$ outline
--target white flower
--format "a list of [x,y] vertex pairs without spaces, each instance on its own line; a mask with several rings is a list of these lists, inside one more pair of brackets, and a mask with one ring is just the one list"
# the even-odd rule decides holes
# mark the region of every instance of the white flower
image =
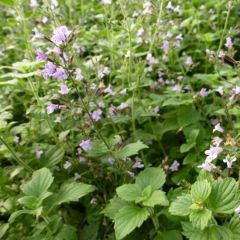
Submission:
[[101,1],[103,5],[110,5],[112,3],[111,0],[103,0]]
[[226,158],[223,159],[223,162],[227,164],[227,168],[229,169],[232,168],[233,161],[234,162],[238,159],[235,157],[231,157],[228,155],[227,154]]

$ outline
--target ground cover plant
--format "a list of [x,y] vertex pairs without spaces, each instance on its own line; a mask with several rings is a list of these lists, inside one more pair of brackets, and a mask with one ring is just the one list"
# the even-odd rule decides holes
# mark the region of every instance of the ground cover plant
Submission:
[[240,75],[239,66],[240,32],[239,28],[240,2],[229,0],[176,0],[172,1],[160,0],[0,0],[0,101],[0,239],[53,240],[128,240],[143,239],[166,240],[240,240],[239,146],[240,112]]

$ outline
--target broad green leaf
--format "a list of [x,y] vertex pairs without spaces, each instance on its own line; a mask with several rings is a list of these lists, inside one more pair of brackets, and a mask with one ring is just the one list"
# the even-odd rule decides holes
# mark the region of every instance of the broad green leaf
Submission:
[[204,181],[198,181],[193,184],[191,190],[191,195],[193,199],[194,202],[204,202],[209,196],[211,192],[211,187],[210,183],[206,180],[202,180]]
[[[136,198],[135,203],[140,203],[146,200],[151,196],[152,192],[152,189],[150,184],[149,186],[148,186],[142,191],[141,196],[140,196]],[[135,185],[139,187],[137,184]]]
[[136,184],[124,184],[116,189],[116,191],[119,197],[124,200],[129,201],[134,201],[139,197],[141,196],[142,192],[141,187]]
[[181,145],[180,149],[180,153],[184,153],[189,151],[190,150],[195,146],[196,146],[196,142],[188,142],[186,143]]
[[157,237],[153,240],[181,240],[183,239],[182,236],[181,232],[176,230],[171,230],[169,231],[161,232],[161,233],[157,235]]
[[52,205],[58,205],[64,203],[75,201],[78,201],[78,199],[94,191],[95,189],[95,187],[91,185],[82,183],[71,182],[73,183],[66,183],[61,186],[59,192],[51,196],[50,201]]
[[240,232],[240,219],[238,215],[234,215],[230,221],[229,225],[228,226],[231,231],[233,235],[233,240],[239,240]]
[[78,239],[77,235],[76,230],[73,226],[69,225],[63,225],[63,226],[59,232],[54,238],[54,240],[76,240]]
[[184,127],[196,122],[202,119],[199,113],[194,109],[192,105],[184,105],[180,107],[179,107],[177,111],[177,119],[180,126],[180,127]]
[[117,152],[116,153],[117,158],[122,159],[124,159],[131,156],[138,154],[139,151],[143,149],[148,148],[148,146],[144,144],[140,141],[135,142],[137,143],[132,143],[127,145],[121,149]]
[[0,0],[0,3],[7,5],[7,6],[14,7],[14,1],[12,0]]
[[189,218],[193,226],[202,230],[208,225],[208,223],[212,216],[212,214],[211,210],[204,208],[205,209],[197,210],[191,210],[190,213]]
[[94,141],[92,145],[92,148],[87,151],[87,156],[90,157],[95,158],[99,157],[108,156],[111,152],[107,147],[102,141],[96,140],[98,141]]
[[152,207],[156,206],[154,205],[168,206],[169,202],[166,196],[165,192],[164,192],[160,190],[155,190],[150,197],[146,200],[141,203],[145,206]]
[[9,228],[9,223],[4,223],[0,224],[0,239],[2,239],[7,232],[7,231]]
[[110,200],[110,202],[102,212],[103,214],[113,220],[116,214],[120,209],[128,204],[128,203],[120,198],[116,197],[114,197],[114,198]]
[[181,216],[185,216],[189,215],[190,211],[190,208],[192,204],[192,199],[190,194],[185,194],[187,195],[179,196],[170,206],[169,211],[171,214]]
[[219,213],[233,213],[236,207],[239,205],[238,186],[237,182],[232,178],[226,178],[223,180],[218,180],[214,182],[212,186],[212,190],[210,195],[209,200],[210,205],[214,212]]
[[213,178],[212,174],[207,171],[203,170],[202,169],[199,173],[198,178],[197,176],[197,181],[207,180],[209,183],[213,183],[214,182],[214,178]]
[[56,165],[60,162],[61,162],[63,158],[65,153],[63,149],[61,147],[57,146],[52,146],[48,148],[47,151],[45,151],[43,156],[39,161],[40,166],[43,166],[51,168],[52,167]]
[[203,230],[199,229],[193,227],[191,223],[186,222],[182,222],[183,231],[183,235],[185,236],[190,240],[233,240],[232,238],[232,234],[230,230],[224,226],[220,226],[212,225],[208,227]]
[[147,186],[151,185],[152,189],[152,190],[156,190],[162,187],[165,182],[166,176],[165,172],[160,168],[150,167],[152,168],[147,168],[141,172],[140,172],[136,178],[136,184],[139,185],[142,190],[146,188]]
[[122,239],[130,233],[136,228],[141,226],[143,223],[150,215],[149,211],[147,209],[138,207],[136,206],[126,206],[122,208],[121,208],[116,215],[114,221],[114,227],[117,240],[118,239]]
[[42,194],[46,192],[51,185],[53,181],[54,178],[53,178],[52,174],[49,169],[45,168],[43,168],[34,172],[32,176],[32,179],[21,187],[22,190],[24,194],[31,196],[39,197]]

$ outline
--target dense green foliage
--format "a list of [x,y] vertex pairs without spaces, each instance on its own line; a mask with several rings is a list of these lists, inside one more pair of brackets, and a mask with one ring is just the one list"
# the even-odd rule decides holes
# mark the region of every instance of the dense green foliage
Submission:
[[121,240],[149,239],[160,240],[240,240],[239,142],[240,116],[240,75],[239,66],[240,33],[239,28],[240,2],[231,0],[172,0],[127,0],[0,0],[0,158],[0,239],[15,240]]

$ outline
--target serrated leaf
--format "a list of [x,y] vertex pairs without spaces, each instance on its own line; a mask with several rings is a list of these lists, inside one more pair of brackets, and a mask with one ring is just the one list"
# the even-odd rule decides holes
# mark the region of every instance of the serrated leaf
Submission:
[[141,188],[136,184],[124,184],[116,189],[116,191],[119,197],[124,200],[129,201],[135,201],[140,195],[141,197],[142,192]]
[[152,190],[156,190],[162,187],[165,182],[166,176],[165,172],[160,168],[156,168],[152,167],[151,168],[147,168],[141,172],[140,172],[136,178],[136,184],[139,185],[142,190],[148,186],[150,185],[152,188]]
[[189,218],[193,226],[194,227],[198,228],[202,230],[206,227],[207,227],[208,223],[212,216],[212,214],[211,210],[204,208],[205,209],[197,210],[191,210],[190,213]]
[[135,142],[137,143],[132,143],[127,145],[121,149],[117,152],[116,153],[117,158],[122,159],[124,159],[131,156],[138,154],[139,151],[143,149],[148,148],[148,146],[144,144],[140,141]]
[[198,181],[193,184],[191,190],[191,195],[194,202],[204,202],[209,196],[211,192],[211,187],[210,183],[206,180],[202,180],[204,181]]
[[232,234],[230,230],[224,226],[219,226],[213,225],[204,229],[205,230],[201,230],[193,227],[191,223],[186,222],[182,222],[183,231],[183,235],[187,237],[190,240],[232,240]]
[[143,223],[150,215],[149,211],[147,209],[138,207],[136,206],[126,206],[122,208],[121,208],[114,218],[114,226],[116,237],[118,240],[122,239],[130,233],[136,228],[141,226]]
[[127,205],[128,205],[128,203],[120,198],[116,197],[114,197],[114,198],[110,200],[110,202],[102,212],[103,214],[113,220],[117,212],[123,207]]
[[182,240],[182,235],[180,231],[175,230],[171,230],[169,231],[161,232],[161,233],[157,235],[157,237],[153,240]]
[[180,196],[170,205],[169,212],[174,215],[182,216],[186,216],[190,214],[190,208],[192,204],[192,198],[190,194],[185,194],[187,195]]
[[230,221],[229,225],[228,226],[231,231],[233,235],[233,240],[239,240],[240,232],[240,219],[238,215],[234,215]]
[[46,152],[44,152],[44,154],[42,158],[39,161],[40,166],[43,166],[51,168],[52,167],[56,165],[60,162],[61,162],[64,156],[65,152],[61,147],[57,146],[52,146],[48,148]]
[[29,182],[23,185],[22,186],[21,188],[24,194],[31,196],[40,197],[40,195],[46,192],[51,185],[53,181],[54,178],[53,178],[52,174],[49,169],[45,168],[41,168],[43,169],[38,170],[33,173],[32,178]]
[[75,201],[78,201],[78,199],[94,191],[95,189],[95,187],[91,185],[82,183],[78,183],[75,182],[71,183],[66,183],[61,186],[59,192],[56,194],[52,195],[52,196],[50,199],[51,205],[58,205],[64,203]]
[[236,181],[232,178],[226,178],[223,180],[218,180],[213,183],[212,187],[212,191],[209,198],[209,202],[214,212],[219,213],[233,213],[236,208],[239,204],[238,187],[238,185]]
[[150,197],[146,200],[141,203],[145,206],[152,207],[154,207],[155,205],[168,206],[169,204],[169,202],[166,196],[165,192],[164,192],[160,190],[155,190]]

